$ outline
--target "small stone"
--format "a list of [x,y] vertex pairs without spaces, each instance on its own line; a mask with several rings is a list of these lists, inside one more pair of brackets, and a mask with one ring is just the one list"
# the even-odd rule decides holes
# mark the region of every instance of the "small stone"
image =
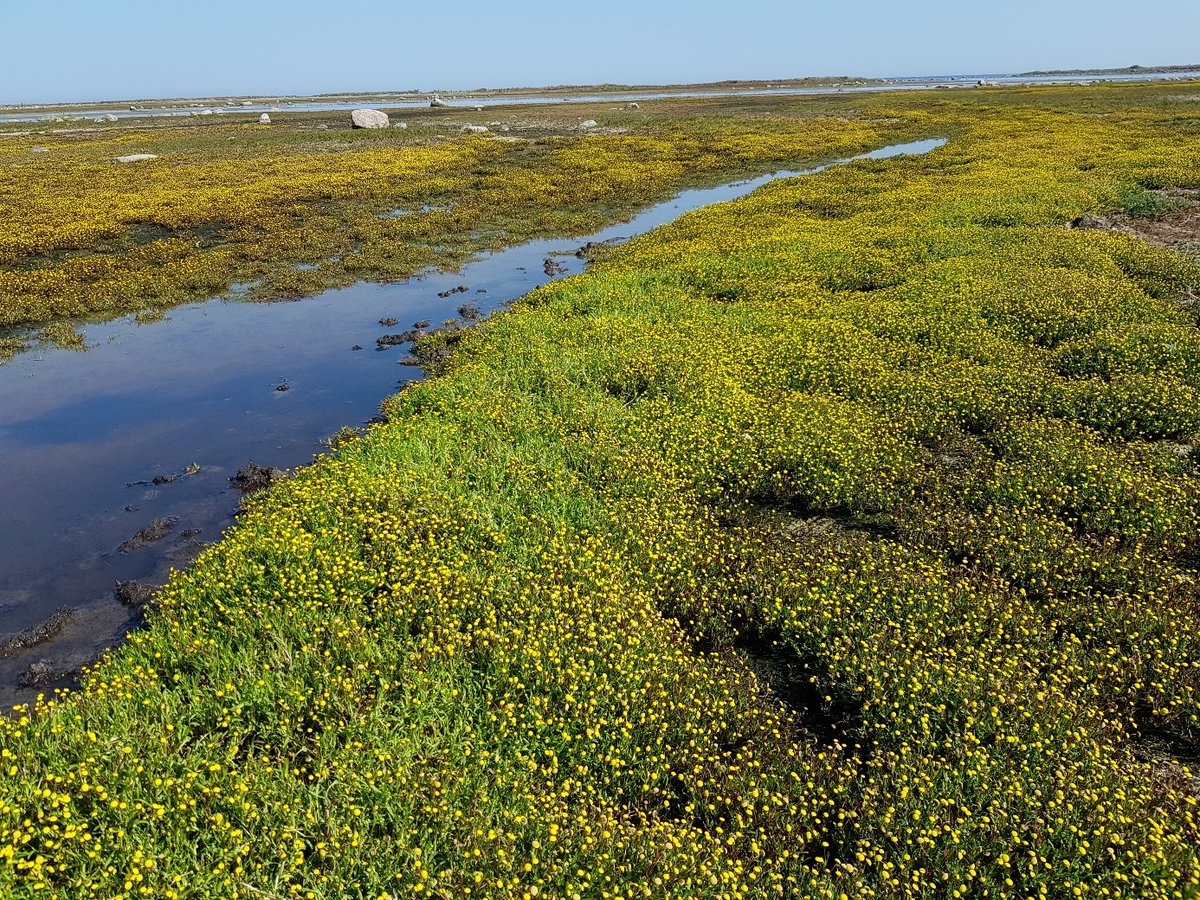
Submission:
[[132,154],[118,157],[114,159],[115,162],[124,163],[131,163],[156,159],[159,157],[155,154],[142,153],[138,154]]
[[485,126],[479,125],[464,125],[461,130],[465,133],[476,134],[484,134],[489,133],[489,129]]
[[267,125],[271,124],[271,119],[269,114],[265,112],[260,115],[259,120],[259,124]]
[[49,149],[43,146],[32,146],[29,152],[34,153],[48,153]]
[[119,121],[118,117],[113,114],[109,114],[104,117],[104,121],[112,123]]
[[589,119],[580,123],[580,128],[587,129],[593,128],[597,127],[598,123],[594,119]]

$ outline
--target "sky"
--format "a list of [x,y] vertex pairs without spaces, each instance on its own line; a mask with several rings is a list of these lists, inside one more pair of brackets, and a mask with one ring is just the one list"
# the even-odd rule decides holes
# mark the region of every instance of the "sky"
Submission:
[[844,3],[798,0],[655,2],[651,0],[459,2],[453,3],[328,0],[124,0],[116,4],[89,0],[0,1],[0,104],[159,98],[420,90],[597,83],[660,84],[838,75],[882,76],[1002,73],[1045,69],[1200,63],[1200,0],[860,0]]

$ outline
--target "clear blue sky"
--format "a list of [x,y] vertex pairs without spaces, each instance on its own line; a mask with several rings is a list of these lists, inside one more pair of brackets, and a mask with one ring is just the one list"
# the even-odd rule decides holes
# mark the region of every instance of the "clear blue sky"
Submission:
[[1030,69],[1200,63],[1200,0],[861,0],[843,3],[796,0],[659,2],[652,0],[518,0],[456,3],[325,0],[119,0],[113,4],[91,0],[0,0],[4,33],[0,40],[0,103],[257,94],[524,86],[572,83],[664,83],[837,74],[870,76],[1021,71]]

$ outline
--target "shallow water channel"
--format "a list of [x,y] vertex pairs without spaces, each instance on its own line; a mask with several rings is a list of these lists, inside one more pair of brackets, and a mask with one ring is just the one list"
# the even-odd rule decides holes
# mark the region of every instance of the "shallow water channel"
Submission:
[[[539,240],[481,256],[453,273],[429,272],[397,284],[363,283],[291,303],[254,303],[215,299],[173,308],[162,321],[139,325],[129,316],[86,327],[87,352],[45,349],[23,353],[0,367],[0,703],[6,706],[73,680],[73,672],[122,639],[141,615],[118,601],[113,588],[118,579],[160,583],[230,524],[242,495],[229,480],[248,460],[285,469],[306,464],[341,425],[359,426],[377,413],[380,401],[422,372],[403,363],[408,345],[376,350],[377,337],[410,329],[420,319],[437,324],[456,317],[464,302],[487,314],[545,282],[580,272],[585,263],[573,254],[586,242],[618,241],[640,234],[698,208],[740,197],[776,178],[817,173],[826,166],[800,172],[785,171],[707,189],[685,191],[626,222],[574,240]],[[14,647],[10,637],[38,625],[64,607],[73,611],[54,636],[33,646]],[[117,549],[156,519],[172,519],[169,533],[139,549]],[[872,158],[929,152],[946,142],[933,139],[888,147],[863,155]],[[547,258],[564,269],[552,276],[544,271]],[[41,673],[36,688],[27,685],[31,671]],[[381,318],[395,318],[399,324],[383,327]]]

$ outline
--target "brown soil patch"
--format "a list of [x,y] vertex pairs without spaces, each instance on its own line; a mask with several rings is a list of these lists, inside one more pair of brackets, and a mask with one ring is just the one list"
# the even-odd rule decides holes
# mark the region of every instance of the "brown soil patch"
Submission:
[[1169,248],[1200,257],[1200,190],[1171,189],[1157,192],[1163,197],[1192,202],[1157,218],[1138,218],[1117,214],[1105,217],[1083,216],[1071,223],[1075,228],[1090,228],[1131,235],[1156,246]]

